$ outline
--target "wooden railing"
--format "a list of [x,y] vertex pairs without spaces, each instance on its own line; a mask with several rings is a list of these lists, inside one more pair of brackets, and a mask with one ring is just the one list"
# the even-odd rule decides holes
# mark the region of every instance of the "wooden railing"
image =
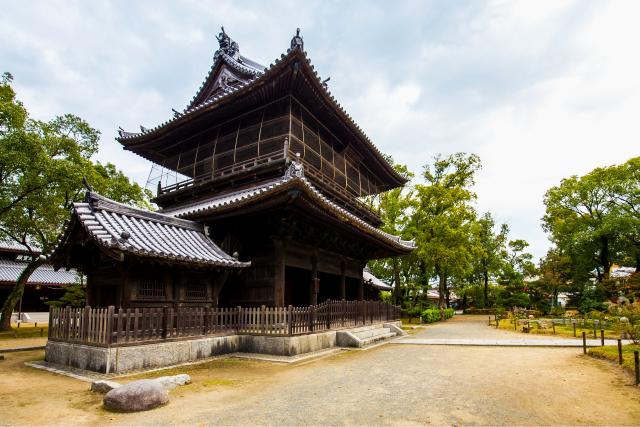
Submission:
[[197,307],[175,309],[171,307],[153,308],[117,309],[112,306],[105,308],[51,308],[49,322],[49,340],[99,346],[120,346],[135,343],[153,342],[207,336],[241,334],[279,336],[289,336],[305,334],[400,319],[400,311],[398,307],[378,301],[335,301],[329,300],[315,306],[301,307],[289,307],[223,308]]

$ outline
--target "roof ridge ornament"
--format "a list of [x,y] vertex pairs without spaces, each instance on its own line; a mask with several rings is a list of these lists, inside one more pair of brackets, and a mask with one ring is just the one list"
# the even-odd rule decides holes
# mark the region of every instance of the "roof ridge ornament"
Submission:
[[241,59],[240,58],[239,51],[239,47],[238,43],[231,39],[229,35],[225,31],[222,25],[221,32],[216,37],[219,43],[219,51],[221,51],[237,60]]
[[290,45],[291,50],[298,48],[301,50],[304,50],[304,43],[303,38],[300,34],[300,28],[296,28],[296,33],[294,36],[291,41],[291,47]]

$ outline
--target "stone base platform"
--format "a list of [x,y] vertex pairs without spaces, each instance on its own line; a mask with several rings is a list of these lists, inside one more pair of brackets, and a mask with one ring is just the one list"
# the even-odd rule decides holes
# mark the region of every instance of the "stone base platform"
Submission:
[[[237,335],[207,337],[113,347],[99,347],[56,341],[47,341],[45,359],[47,363],[107,374],[117,374],[135,370],[159,368],[191,362],[219,355],[234,353],[246,353],[267,354],[279,356],[292,356],[319,351],[337,346],[336,330],[305,335],[291,336]],[[401,322],[387,322],[400,326]]]

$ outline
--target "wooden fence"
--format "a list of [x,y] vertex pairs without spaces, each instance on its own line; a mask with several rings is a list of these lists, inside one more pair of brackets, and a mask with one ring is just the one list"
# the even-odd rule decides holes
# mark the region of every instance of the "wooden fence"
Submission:
[[241,334],[279,336],[291,336],[400,319],[400,311],[398,307],[378,301],[335,301],[329,300],[315,306],[297,307],[210,308],[206,307],[184,308],[175,309],[171,307],[153,308],[117,309],[112,306],[105,308],[51,308],[49,322],[49,340],[60,341],[98,346],[117,346],[132,343],[152,342],[203,336]]

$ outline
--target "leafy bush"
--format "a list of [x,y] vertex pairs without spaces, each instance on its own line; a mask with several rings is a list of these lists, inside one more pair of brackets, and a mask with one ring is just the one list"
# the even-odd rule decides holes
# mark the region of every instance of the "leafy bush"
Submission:
[[456,311],[452,308],[441,310],[435,308],[431,308],[426,310],[422,312],[421,318],[424,323],[433,323],[445,319],[445,320],[453,317]]
[[565,308],[559,305],[553,307],[549,310],[549,314],[553,316],[559,317],[563,317],[564,316],[566,311]]
[[619,316],[618,321],[618,326],[621,332],[625,333],[636,344],[640,343],[640,302],[634,302],[636,303],[616,304],[611,304],[608,309],[609,313],[615,316]]
[[432,323],[437,322],[441,320],[441,313],[439,309],[428,309],[424,311],[423,310],[421,318],[423,322],[426,323]]

